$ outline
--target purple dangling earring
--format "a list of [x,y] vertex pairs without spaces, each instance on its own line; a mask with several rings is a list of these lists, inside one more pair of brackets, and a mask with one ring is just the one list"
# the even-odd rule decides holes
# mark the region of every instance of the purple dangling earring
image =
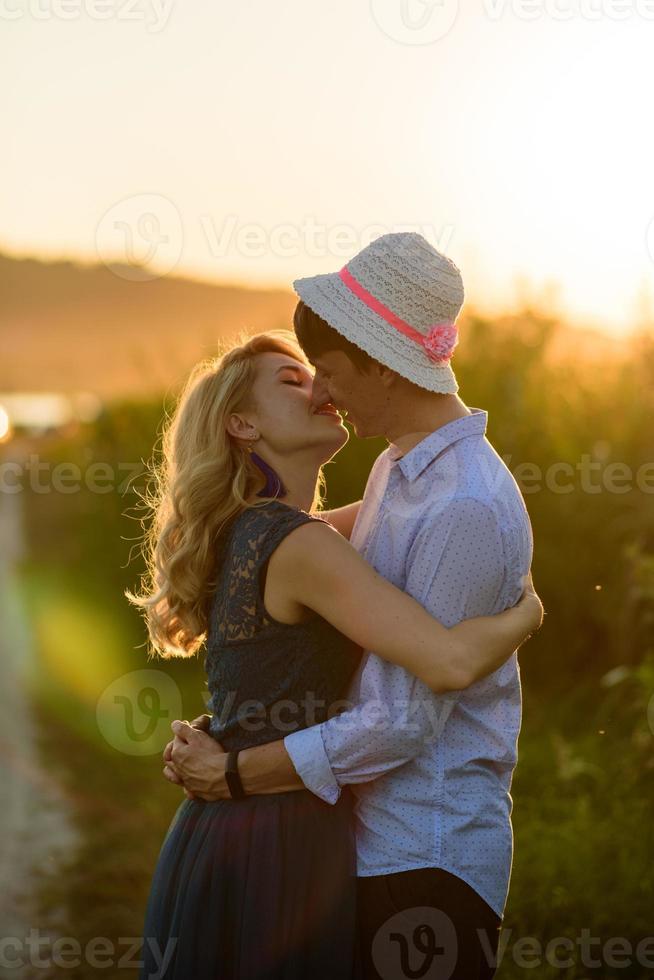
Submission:
[[250,450],[250,458],[264,474],[266,478],[266,483],[262,490],[256,494],[260,497],[272,497],[274,498],[286,496],[287,491],[279,477],[272,467],[268,464],[254,451]]

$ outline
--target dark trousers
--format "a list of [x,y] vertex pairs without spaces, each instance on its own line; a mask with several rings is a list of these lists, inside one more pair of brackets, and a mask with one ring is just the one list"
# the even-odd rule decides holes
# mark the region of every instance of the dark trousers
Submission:
[[359,877],[357,881],[357,906],[360,971],[365,980],[471,980],[490,980],[494,975],[501,920],[471,887],[459,878],[444,870],[429,868],[372,877]]

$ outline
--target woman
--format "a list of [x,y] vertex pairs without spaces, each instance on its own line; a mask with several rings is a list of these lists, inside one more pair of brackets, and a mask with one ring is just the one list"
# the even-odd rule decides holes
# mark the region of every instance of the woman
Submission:
[[[209,732],[229,751],[283,738],[281,707],[299,727],[322,722],[339,707],[364,647],[406,668],[436,691],[458,690],[498,668],[540,623],[543,609],[532,591],[512,610],[445,628],[416,601],[379,576],[336,529],[344,515],[314,516],[321,468],[349,438],[338,413],[328,407],[315,411],[311,402],[312,373],[291,334],[261,334],[218,360],[200,365],[191,376],[164,439],[164,460],[149,541],[151,589],[130,599],[145,609],[151,641],[160,656],[191,656],[206,638],[206,665],[213,715]],[[188,798],[180,805],[161,848],[146,913],[142,978],[153,975],[189,980],[348,980],[354,976],[355,859],[349,795],[345,792],[332,807],[306,790],[211,802]],[[161,972],[162,954],[169,965]]]

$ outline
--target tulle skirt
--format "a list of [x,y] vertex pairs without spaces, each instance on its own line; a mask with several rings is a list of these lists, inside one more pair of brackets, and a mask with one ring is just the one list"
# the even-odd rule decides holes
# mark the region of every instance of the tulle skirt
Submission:
[[211,802],[184,800],[175,814],[162,845],[154,873],[145,916],[141,980],[281,980],[354,980],[359,973],[355,951],[356,867],[351,797],[346,789],[333,807],[306,790]]

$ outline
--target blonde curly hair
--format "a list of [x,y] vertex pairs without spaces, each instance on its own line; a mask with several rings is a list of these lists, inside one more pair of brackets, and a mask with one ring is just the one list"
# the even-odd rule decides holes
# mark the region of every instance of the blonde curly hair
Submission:
[[[206,638],[210,597],[216,587],[216,558],[221,532],[229,520],[249,505],[247,498],[263,488],[266,480],[241,443],[231,438],[225,426],[230,415],[248,406],[256,371],[256,356],[266,352],[282,353],[302,363],[309,364],[292,333],[280,330],[257,334],[218,356],[202,360],[194,367],[163,430],[161,460],[150,464],[154,490],[146,490],[141,498],[148,515],[141,522],[146,528],[142,547],[147,568],[139,595],[125,589],[127,600],[143,610],[151,644],[150,657],[189,657],[198,652]],[[314,509],[320,506],[322,474],[317,484]]]

